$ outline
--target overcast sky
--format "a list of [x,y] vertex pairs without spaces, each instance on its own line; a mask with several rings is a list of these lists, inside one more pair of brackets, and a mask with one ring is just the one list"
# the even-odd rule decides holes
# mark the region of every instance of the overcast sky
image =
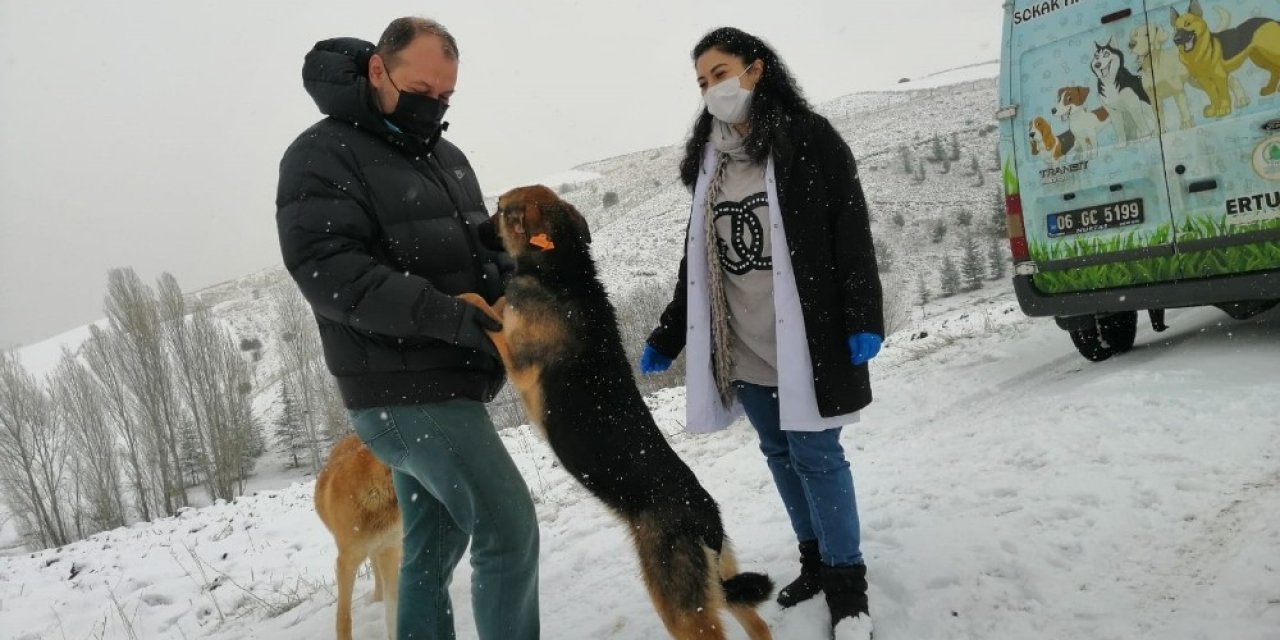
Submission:
[[812,100],[819,102],[860,90],[884,88],[897,79],[999,57],[1000,0],[738,0],[733,2],[556,0],[447,2],[242,0],[207,2],[164,0],[0,0],[0,347],[37,341],[100,317],[107,268],[132,265],[148,281],[168,270],[190,291],[280,263],[273,215],[278,160],[291,139],[320,117],[300,81],[301,59],[317,40],[341,35],[376,40],[387,21],[404,14],[440,19],[459,38],[462,60],[458,90],[449,113],[450,137],[469,155],[486,192],[496,192],[592,160],[682,141],[700,103],[688,52],[705,31],[728,24],[760,34],[778,50]]

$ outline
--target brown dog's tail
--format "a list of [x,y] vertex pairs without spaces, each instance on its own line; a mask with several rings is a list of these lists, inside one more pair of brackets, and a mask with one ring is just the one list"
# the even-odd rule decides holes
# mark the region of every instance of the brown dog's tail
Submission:
[[767,575],[759,573],[740,573],[730,578],[722,581],[722,585],[726,600],[730,606],[744,606],[754,608],[762,604],[769,599],[774,590],[774,583]]

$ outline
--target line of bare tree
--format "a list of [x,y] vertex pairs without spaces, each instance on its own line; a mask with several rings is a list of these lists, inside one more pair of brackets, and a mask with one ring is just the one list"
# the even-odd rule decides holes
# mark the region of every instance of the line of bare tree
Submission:
[[153,289],[130,268],[110,271],[105,306],[107,327],[90,326],[90,336],[76,352],[65,350],[55,371],[42,381],[26,371],[14,353],[0,353],[0,493],[31,546],[57,546],[130,522],[172,515],[190,504],[192,489],[202,486],[210,500],[230,499],[242,493],[255,459],[266,445],[252,411],[251,368],[232,336],[205,307],[189,305],[174,277],[164,273]]

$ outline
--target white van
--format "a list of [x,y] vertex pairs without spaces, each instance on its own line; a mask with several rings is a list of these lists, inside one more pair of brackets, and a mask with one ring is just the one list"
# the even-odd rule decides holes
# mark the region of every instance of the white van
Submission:
[[1163,308],[1216,305],[1240,319],[1280,303],[1280,19],[1280,3],[1275,0],[1007,0],[1000,85],[1001,156],[1018,300],[1027,315],[1055,317],[1087,359],[1101,360],[1133,348],[1139,310],[1156,310],[1152,325],[1161,330]]

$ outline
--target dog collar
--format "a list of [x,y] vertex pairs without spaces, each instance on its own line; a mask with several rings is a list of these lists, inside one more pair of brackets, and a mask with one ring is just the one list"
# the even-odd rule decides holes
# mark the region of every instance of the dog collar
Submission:
[[555,245],[545,233],[532,236],[529,241],[529,244],[539,248],[541,251],[548,251],[554,249]]

